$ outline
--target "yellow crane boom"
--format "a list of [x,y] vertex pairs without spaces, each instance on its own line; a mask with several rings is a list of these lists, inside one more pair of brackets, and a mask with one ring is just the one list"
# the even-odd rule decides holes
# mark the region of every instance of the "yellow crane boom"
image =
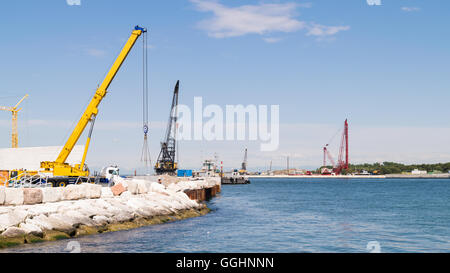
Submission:
[[[63,148],[55,162],[41,162],[41,168],[47,172],[52,171],[54,176],[89,176],[89,171],[84,168],[84,165],[89,145],[93,127],[98,111],[98,107],[102,100],[107,95],[107,90],[138,38],[147,31],[147,29],[136,26],[127,42],[120,53],[116,60],[92,99]],[[89,122],[91,122],[91,129],[88,136],[81,164],[74,166],[70,166],[69,164],[65,163],[71,152],[84,131]]]
[[28,97],[28,94],[27,93],[14,107],[10,107],[0,106],[0,110],[12,112],[12,148],[18,148],[18,127],[17,123],[18,119],[18,112],[19,112],[23,109],[21,108],[18,109],[19,105]]

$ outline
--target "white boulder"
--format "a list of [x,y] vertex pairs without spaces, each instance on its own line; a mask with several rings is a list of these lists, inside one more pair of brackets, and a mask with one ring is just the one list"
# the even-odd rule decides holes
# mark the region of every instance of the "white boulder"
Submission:
[[110,187],[102,187],[101,190],[101,197],[102,199],[106,198],[110,198],[114,197],[114,196],[113,192],[112,192]]
[[27,211],[22,209],[15,209],[11,211],[0,215],[0,231],[2,231],[10,227],[19,225],[20,223],[24,222],[28,215]]
[[25,223],[28,224],[30,224],[38,227],[42,230],[52,230],[53,228],[53,226],[48,217],[44,215],[39,215],[35,217],[34,217],[31,219],[27,219]]
[[67,232],[73,230],[75,222],[74,224],[73,219],[69,219],[60,214],[53,214],[48,216],[47,220],[50,224],[51,225],[53,230],[61,231],[63,232]]
[[146,182],[145,180],[133,179],[131,180],[127,180],[128,190],[129,192],[135,195],[139,194],[143,194],[147,193],[148,189],[147,190]]
[[42,214],[47,215],[51,214],[52,213],[56,213],[58,210],[58,206],[55,204],[57,203],[51,203],[47,204],[42,204],[30,206],[27,210],[28,216],[30,217],[34,217]]
[[27,233],[22,229],[17,227],[10,227],[0,235],[3,237],[8,238],[23,236]]
[[13,205],[17,206],[19,205],[23,205],[24,201],[23,189],[19,188],[5,188],[5,200],[4,204],[7,205]]
[[85,194],[85,198],[90,199],[97,199],[101,197],[102,191],[102,186],[100,185],[93,184],[87,183],[82,184],[82,185],[84,188]]
[[63,200],[77,200],[85,198],[86,194],[86,188],[80,185],[68,185],[67,187],[63,188]]
[[43,199],[43,203],[49,203],[58,202],[63,200],[63,194],[64,188],[60,187],[56,187],[52,188],[42,188]]
[[126,189],[128,189],[128,181],[123,178],[119,176],[115,176],[113,180],[114,184],[115,185],[120,184]]
[[132,198],[132,193],[128,191],[124,191],[126,192],[123,192],[120,196],[121,199],[126,200],[130,200],[128,199]]
[[126,205],[126,200],[122,200],[119,198],[115,199],[112,199],[106,200],[111,206],[112,207],[108,208],[108,212],[112,213],[113,215],[116,214],[120,213],[123,211],[131,214],[132,212],[133,214],[133,209]]
[[113,214],[103,207],[106,204],[96,202],[100,200],[92,200],[88,199],[90,200],[82,200],[77,202],[74,206],[76,209],[78,211],[84,215],[91,218],[95,216],[100,216],[100,215],[108,217],[111,217]]
[[112,222],[125,222],[133,220],[135,217],[134,213],[130,213],[125,211],[120,211],[119,213],[115,215],[111,218]]
[[97,199],[95,200],[94,201],[95,206],[103,209],[109,209],[111,206],[112,205],[105,200],[103,199]]
[[[166,188],[166,187],[161,184],[153,182],[148,184],[147,183],[148,188],[148,192],[158,193],[166,195],[170,195],[170,193]],[[172,183],[171,185],[173,185]]]
[[69,223],[74,227],[81,225],[91,226],[95,225],[94,221],[89,217],[78,211],[71,210],[59,215],[56,215],[65,221]]
[[94,216],[92,220],[93,220],[94,224],[97,226],[103,226],[109,223],[109,218],[108,218],[105,216]]
[[143,198],[131,198],[131,199],[127,201],[126,205],[133,209],[134,213],[140,216],[145,217],[150,217],[156,215],[157,211],[152,208],[154,208],[154,204],[150,202]]
[[38,227],[39,226],[32,224],[22,223],[18,226],[23,230],[24,230],[26,234],[31,234],[40,237],[44,234],[43,233],[42,229]]
[[138,186],[138,194],[146,194],[148,191],[147,186],[147,182],[144,180],[136,180],[136,182]]
[[0,206],[4,205],[5,201],[5,187],[0,186]]
[[136,182],[132,180],[125,181],[127,182],[127,191],[134,195],[138,193],[138,186]]

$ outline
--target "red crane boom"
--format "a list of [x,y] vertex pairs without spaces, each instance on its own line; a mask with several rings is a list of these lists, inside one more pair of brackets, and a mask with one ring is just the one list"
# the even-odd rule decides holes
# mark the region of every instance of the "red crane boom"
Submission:
[[328,144],[323,148],[324,152],[323,166],[327,166],[327,157],[334,169],[336,166],[335,162],[329,150],[327,149],[328,145]]
[[[329,144],[326,145],[323,149],[324,154],[323,155],[323,167],[327,166],[327,157],[333,167],[333,173],[337,175],[341,174],[343,170],[347,170],[349,167],[349,153],[348,124],[348,120],[345,120],[344,129],[342,134],[337,165],[336,165],[330,152],[328,149]],[[327,169],[323,169],[323,173],[327,173]]]
[[347,170],[349,167],[349,148],[348,143],[349,145],[348,132],[348,121],[346,118],[344,126],[344,131],[342,135],[341,141],[340,152],[339,151],[338,165],[335,171],[336,174],[341,174],[342,170]]

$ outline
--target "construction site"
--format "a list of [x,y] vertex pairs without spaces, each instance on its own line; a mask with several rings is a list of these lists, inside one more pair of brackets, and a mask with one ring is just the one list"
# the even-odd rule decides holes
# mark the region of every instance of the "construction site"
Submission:
[[[148,58],[146,49],[147,45],[147,29],[136,26],[131,35],[101,84],[97,89],[69,137],[63,146],[41,147],[19,147],[18,118],[22,102],[30,96],[24,96],[14,107],[0,106],[0,110],[12,113],[11,148],[0,149],[0,185],[8,187],[65,187],[72,184],[93,183],[111,183],[114,176],[119,176],[119,168],[115,166],[106,166],[101,172],[91,172],[87,164],[87,158],[96,119],[99,114],[99,107],[102,101],[108,93],[108,89],[122,65],[138,39],[142,36],[144,50],[142,71],[143,79],[143,95],[142,99],[143,103],[143,143],[141,161],[146,165],[151,164],[148,140],[149,129],[148,90]],[[173,93],[173,99],[170,106],[169,119],[164,139],[161,143],[161,149],[154,167],[154,171],[157,176],[162,175],[177,176],[176,152],[177,118],[178,97],[180,82],[177,80]],[[84,144],[79,145],[80,139],[86,130],[87,136]]]
[[[31,99],[27,94],[14,106],[1,106],[0,110],[12,113],[11,148],[0,149],[0,248],[11,245],[49,240],[59,237],[67,238],[107,231],[115,231],[203,215],[209,211],[203,202],[212,198],[221,191],[221,180],[217,177],[192,178],[192,175],[180,174],[176,160],[177,110],[180,82],[176,81],[166,131],[156,163],[151,166],[148,138],[149,131],[148,110],[148,56],[147,28],[136,26],[103,81],[98,87],[78,122],[63,146],[41,147],[20,147],[18,128],[18,118],[24,99]],[[140,37],[142,37],[143,57],[142,75],[143,127],[143,141],[141,162],[150,168],[153,167],[155,175],[123,177],[118,166],[106,166],[100,171],[91,171],[87,164],[90,145],[96,119],[100,112],[100,104],[107,94],[108,89],[122,65]],[[83,145],[77,145],[86,130],[87,136]]]
[[[116,253],[141,263],[143,254],[150,267],[161,266],[177,272],[285,272],[291,259],[293,268],[302,265],[298,253],[368,253],[447,252],[450,247],[450,146],[449,101],[450,69],[446,30],[450,1],[294,1],[290,0],[238,1],[211,0],[155,1],[103,1],[81,0],[27,1],[2,1],[0,31],[3,37],[0,50],[0,253]],[[95,264],[115,266],[125,260],[104,260]]]

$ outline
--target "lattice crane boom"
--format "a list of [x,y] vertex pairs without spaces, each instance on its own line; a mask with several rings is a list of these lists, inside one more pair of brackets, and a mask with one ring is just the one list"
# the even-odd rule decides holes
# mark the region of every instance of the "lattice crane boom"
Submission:
[[18,120],[18,114],[22,109],[23,108],[18,108],[21,103],[30,95],[27,94],[13,107],[0,106],[0,110],[4,111],[8,111],[12,113],[12,148],[18,148],[18,124],[17,126]]
[[345,121],[343,134],[342,135],[340,148],[339,153],[338,161],[338,165],[335,171],[336,174],[341,174],[342,170],[347,170],[349,167],[349,151],[348,126],[348,120],[346,119]]
[[156,163],[155,167],[155,171],[157,175],[164,174],[175,174],[177,169],[176,156],[176,147],[177,127],[178,105],[179,85],[179,81],[177,81],[174,91],[169,118],[164,140],[161,144],[161,150]]
[[342,134],[337,164],[336,163],[333,158],[328,148],[329,144],[326,145],[323,149],[323,167],[327,166],[327,158],[332,164],[333,168],[333,172],[337,175],[341,174],[343,170],[347,170],[349,167],[349,146],[348,129],[349,125],[348,124],[348,120],[345,120],[343,133]]
[[324,159],[323,166],[327,166],[327,157],[331,164],[332,164],[333,168],[337,167],[336,166],[335,162],[330,152],[327,147],[328,147],[328,143],[324,148]]
[[247,171],[247,160],[248,154],[248,150],[246,147],[244,157],[242,164],[242,168],[240,168],[244,171]]

